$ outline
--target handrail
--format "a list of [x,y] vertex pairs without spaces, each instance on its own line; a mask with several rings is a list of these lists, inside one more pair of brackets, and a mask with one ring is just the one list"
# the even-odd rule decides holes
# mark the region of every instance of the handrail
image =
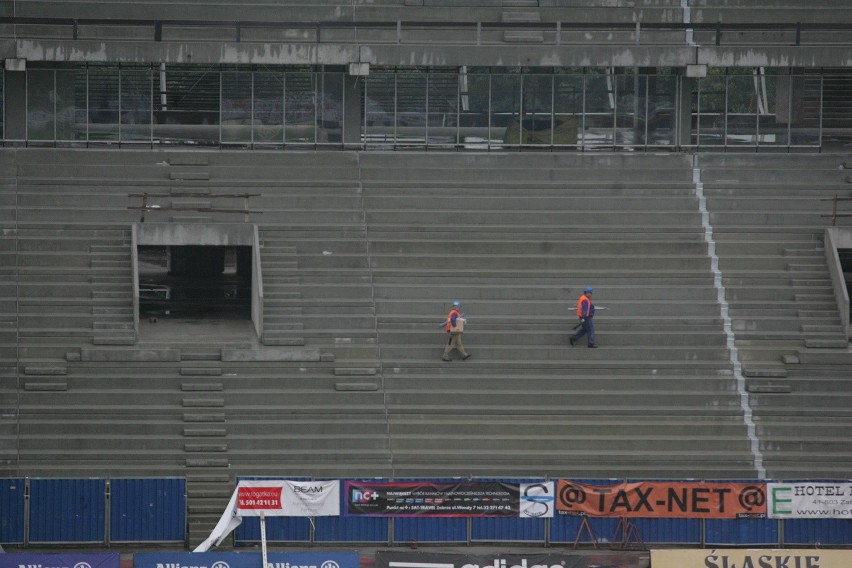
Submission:
[[837,209],[838,207],[838,202],[852,201],[852,197],[840,197],[835,193],[833,197],[829,198],[820,198],[820,201],[832,201],[832,214],[823,214],[819,216],[824,217],[831,217],[832,221],[832,226],[836,226],[836,222],[838,217],[852,217],[852,213],[838,213]]
[[[352,29],[365,28],[396,29],[398,34],[409,28],[434,28],[468,30],[509,30],[513,29],[546,30],[557,32],[593,30],[619,30],[632,31],[640,35],[642,30],[660,30],[681,31],[694,30],[715,31],[716,45],[720,45],[722,34],[727,31],[778,31],[795,32],[795,45],[800,45],[802,31],[852,31],[852,23],[827,22],[823,23],[781,22],[749,23],[735,22],[731,23],[719,22],[686,23],[682,22],[572,22],[558,21],[536,22],[499,22],[495,21],[477,22],[452,22],[404,20],[392,21],[385,20],[363,21],[258,21],[163,19],[134,19],[36,17],[4,16],[0,19],[0,25],[65,26],[73,28],[73,40],[79,39],[79,26],[137,27],[146,26],[154,28],[153,41],[162,41],[162,30],[163,26],[188,27],[233,28],[237,42],[243,42],[241,31],[247,28],[282,29],[312,29],[318,31],[316,42],[320,42],[319,33],[324,29]],[[364,40],[337,40],[338,43],[358,43]],[[16,30],[16,38],[22,36]]]

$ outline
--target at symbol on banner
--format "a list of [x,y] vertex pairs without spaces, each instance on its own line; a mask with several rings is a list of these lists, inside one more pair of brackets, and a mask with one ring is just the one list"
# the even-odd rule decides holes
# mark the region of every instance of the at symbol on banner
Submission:
[[743,488],[738,497],[739,503],[745,510],[750,510],[756,507],[762,507],[765,503],[766,497],[762,487],[756,486],[748,486]]
[[559,494],[560,502],[568,508],[575,504],[583,504],[586,500],[586,494],[583,488],[571,484],[567,484],[562,487]]

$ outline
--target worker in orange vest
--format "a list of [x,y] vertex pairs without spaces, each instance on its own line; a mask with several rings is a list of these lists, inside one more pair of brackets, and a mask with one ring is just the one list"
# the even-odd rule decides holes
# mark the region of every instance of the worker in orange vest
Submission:
[[458,350],[464,361],[471,356],[465,349],[462,342],[462,338],[465,320],[464,315],[461,311],[461,303],[455,300],[444,324],[445,330],[449,335],[449,339],[447,344],[444,349],[442,357],[442,361],[451,361],[451,353],[453,349]]
[[579,328],[568,338],[572,347],[583,335],[587,335],[587,346],[590,348],[597,348],[593,319],[595,312],[595,308],[591,297],[594,291],[592,287],[586,287],[583,293],[578,299],[576,309],[576,313],[579,319]]

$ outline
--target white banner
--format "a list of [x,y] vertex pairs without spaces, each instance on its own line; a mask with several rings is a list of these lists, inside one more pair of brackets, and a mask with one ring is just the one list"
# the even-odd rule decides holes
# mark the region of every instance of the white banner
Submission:
[[520,517],[531,518],[546,518],[553,517],[555,507],[554,482],[545,482],[541,483],[520,483],[520,504],[519,511]]
[[265,515],[266,516],[340,516],[340,493],[338,480],[307,482],[284,480],[244,480],[239,482],[237,489],[237,514],[244,517]]
[[651,565],[655,568],[847,568],[852,565],[852,552],[845,550],[795,549],[666,549],[652,549],[651,554]]
[[768,504],[767,509],[768,517],[778,519],[806,519],[833,518],[852,519],[852,483],[847,482],[835,483],[791,482],[793,483],[767,483]]

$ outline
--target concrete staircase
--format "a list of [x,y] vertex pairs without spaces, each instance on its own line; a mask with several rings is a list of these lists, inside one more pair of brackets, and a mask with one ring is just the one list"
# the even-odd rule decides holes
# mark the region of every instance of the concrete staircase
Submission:
[[94,336],[93,343],[97,345],[133,345],[137,339],[134,324],[134,316],[131,247],[129,231],[122,231],[120,237],[115,243],[91,245],[92,291]]
[[16,167],[12,153],[0,153],[0,236],[0,317],[0,467],[5,471],[14,472],[17,464],[17,421],[18,415],[17,392],[18,386],[17,381],[18,333],[17,328],[18,306],[18,265],[16,240],[17,224],[16,196],[17,191]]

